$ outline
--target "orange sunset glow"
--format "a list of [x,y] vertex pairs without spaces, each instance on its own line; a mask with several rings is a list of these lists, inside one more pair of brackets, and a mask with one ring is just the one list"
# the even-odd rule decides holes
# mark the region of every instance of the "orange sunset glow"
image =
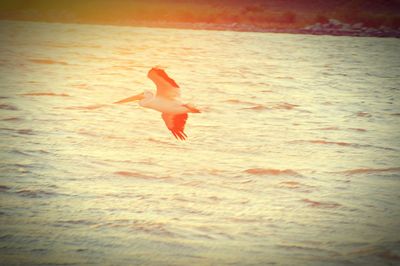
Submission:
[[9,0],[0,2],[0,170],[0,265],[200,265],[316,265],[397,265],[400,260],[400,243],[397,231],[400,225],[399,185],[400,175],[400,57],[399,0],[365,1],[214,0],[202,1],[169,0],[127,1],[90,0],[86,1]]
[[[101,0],[83,1],[19,0],[7,1],[0,3],[0,19],[11,19],[56,22],[148,26],[163,27],[251,31],[306,32],[316,34],[363,35],[370,34],[381,36],[394,35],[398,36],[398,32],[388,31],[400,28],[400,2],[395,0],[380,1],[362,0],[345,1],[341,0],[325,1],[317,1],[303,0],[299,1],[231,0],[192,1],[186,0],[153,0],[143,1],[139,0],[125,1],[119,0],[115,1]],[[334,24],[336,32],[330,28],[310,27],[314,25],[327,24],[331,18],[344,24]],[[354,32],[359,28],[350,26],[361,22],[365,27],[375,29],[375,32]],[[341,31],[337,31],[338,26],[345,28]]]

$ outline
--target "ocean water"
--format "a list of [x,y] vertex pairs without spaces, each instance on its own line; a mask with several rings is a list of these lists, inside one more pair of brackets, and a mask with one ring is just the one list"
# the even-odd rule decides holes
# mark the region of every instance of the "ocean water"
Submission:
[[[0,265],[398,265],[400,261],[400,129],[400,40],[392,39],[189,30],[0,21],[0,135],[0,203]],[[202,110],[202,114],[191,114],[186,125],[187,141],[177,141],[165,126],[158,112],[142,108],[135,103],[115,106],[113,102],[155,87],[145,74],[155,65],[161,66],[182,87],[182,97]]]

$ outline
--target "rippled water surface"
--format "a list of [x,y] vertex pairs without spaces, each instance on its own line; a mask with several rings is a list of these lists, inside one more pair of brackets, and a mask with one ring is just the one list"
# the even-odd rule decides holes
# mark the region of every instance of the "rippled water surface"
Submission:
[[[0,26],[0,71],[1,197],[0,230],[1,264],[66,265],[106,264],[123,265],[394,265],[400,262],[400,238],[398,232],[400,222],[400,129],[400,42],[396,39],[386,39],[184,30],[1,21]],[[203,113],[190,115],[186,129],[189,139],[185,142],[175,140],[157,112],[141,108],[137,104],[113,105],[115,101],[155,87],[145,74],[154,65],[163,66],[182,88],[183,98],[201,108]]]

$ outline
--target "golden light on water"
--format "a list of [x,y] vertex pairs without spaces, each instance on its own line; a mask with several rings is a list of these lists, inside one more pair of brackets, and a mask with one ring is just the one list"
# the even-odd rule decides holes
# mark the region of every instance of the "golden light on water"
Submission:
[[[261,264],[304,265],[389,264],[398,261],[398,196],[399,154],[398,135],[399,103],[396,89],[399,85],[399,47],[396,39],[357,38],[238,32],[205,31],[76,24],[1,21],[0,84],[2,180],[0,185],[2,208],[0,235],[2,247],[2,261],[6,264],[33,264],[196,265]],[[202,110],[202,114],[190,114],[186,125],[187,141],[177,141],[166,127],[159,113],[141,107],[136,103],[117,105],[112,103],[148,89],[155,92],[155,86],[147,77],[148,70],[159,64],[181,86],[183,102],[191,102]]]

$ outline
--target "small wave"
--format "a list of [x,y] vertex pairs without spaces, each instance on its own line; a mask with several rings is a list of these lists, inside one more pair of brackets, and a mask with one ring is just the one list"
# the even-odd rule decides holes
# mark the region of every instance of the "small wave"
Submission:
[[312,140],[308,141],[308,142],[316,144],[331,145],[348,146],[354,145],[353,144],[345,142],[326,141],[324,140]]
[[1,121],[18,121],[23,120],[21,118],[17,117],[11,117],[7,118],[1,119]]
[[25,197],[38,198],[49,196],[52,196],[56,194],[56,193],[49,191],[42,190],[38,189],[39,190],[29,189],[21,189],[23,190],[18,190],[16,193],[20,195]]
[[279,187],[282,188],[294,190],[305,193],[310,193],[314,187],[312,186],[307,185],[300,183],[302,182],[292,181],[284,181],[279,183]]
[[165,141],[164,141],[150,137],[147,138],[148,141],[160,144],[164,144],[172,146],[173,146],[175,145],[169,142]]
[[400,256],[393,252],[389,250],[385,250],[385,251],[379,253],[376,255],[384,259],[400,261]]
[[301,201],[309,204],[309,206],[313,207],[330,208],[336,208],[341,206],[340,204],[333,202],[323,202],[315,201],[308,199],[302,199]]
[[44,254],[48,252],[50,250],[43,248],[32,248],[30,251],[30,252],[38,254],[39,253]]
[[98,135],[92,132],[81,129],[82,130],[77,131],[78,133],[79,134],[92,137],[97,137]]
[[238,104],[253,105],[257,103],[246,101],[245,101],[237,99],[228,99],[230,100],[226,100],[225,102],[234,104]]
[[340,173],[348,175],[365,174],[377,173],[390,172],[400,172],[400,167],[396,167],[394,168],[382,168],[378,169],[374,168],[364,168],[354,169],[338,172],[336,173]]
[[119,136],[109,135],[104,135],[103,138],[111,140],[124,140],[125,138]]
[[326,131],[335,130],[340,130],[340,128],[338,127],[334,126],[332,127],[318,128],[318,130],[328,130]]
[[31,129],[22,129],[15,131],[19,134],[26,135],[35,135],[34,131]]
[[377,149],[387,150],[392,151],[398,151],[398,149],[389,147],[378,146],[372,145],[358,145],[361,147],[369,147]]
[[87,220],[61,220],[56,223],[56,225],[62,226],[75,225],[94,225],[97,223]]
[[20,129],[16,130],[18,129],[6,128],[0,128],[0,130],[12,132],[14,132],[18,134],[27,135],[35,135],[34,131],[31,129]]
[[313,247],[300,245],[292,244],[278,244],[277,246],[284,249],[291,250],[300,250],[312,252],[319,252],[319,253],[323,252],[327,252],[330,254],[334,255],[338,255],[336,252],[328,250],[318,247]]
[[[99,45],[81,44],[76,44],[70,43],[66,44],[58,43],[46,43],[46,46],[52,47],[63,48],[69,48],[73,47],[82,48],[100,48],[103,47]],[[70,29],[66,31],[69,32],[75,32],[75,30],[74,29]]]
[[256,110],[256,111],[268,109],[266,106],[259,104],[256,105],[252,107],[244,108],[242,109],[246,110]]
[[133,52],[129,49],[123,49],[125,50],[119,49],[118,53],[121,55],[131,55],[132,53]]
[[112,66],[106,69],[115,70],[132,70],[132,67],[130,66],[126,66],[120,65],[122,66]]
[[368,130],[361,128],[348,128],[348,130],[350,130],[362,132],[366,132]]
[[221,169],[209,168],[204,171],[206,171],[211,175],[220,175],[224,173],[224,170]]
[[131,229],[144,232],[156,235],[158,235],[173,236],[174,234],[166,228],[166,227],[165,223],[148,221],[141,221],[135,220],[133,221],[129,221],[129,223],[128,227]]
[[205,183],[202,181],[190,181],[188,182],[183,183],[180,185],[187,186],[197,187],[203,184]]
[[[10,149],[10,151],[9,152],[15,155],[32,156],[47,154],[49,154],[51,153],[47,151],[42,149],[32,150]],[[34,167],[35,164],[29,164],[13,163],[15,164],[10,164],[10,165],[21,168],[30,168]],[[33,133],[29,135],[34,135],[34,133]]]
[[352,256],[355,255],[357,256],[362,255],[374,255],[383,259],[388,260],[396,261],[400,261],[400,256],[388,249],[380,247],[369,246],[364,248],[354,250],[347,254]]
[[272,107],[272,109],[280,109],[291,110],[297,107],[299,107],[299,105],[287,103],[282,103],[278,104]]
[[68,63],[61,61],[56,61],[49,59],[30,59],[28,60],[34,63],[41,64],[55,64],[68,65]]
[[397,149],[395,148],[378,146],[367,144],[362,144],[343,142],[334,141],[316,140],[294,140],[296,141],[291,141],[288,143],[299,143],[303,142],[316,144],[327,145],[335,145],[347,147],[362,148],[372,148],[386,150],[397,151]]
[[96,105],[82,106],[74,106],[66,107],[63,109],[72,110],[93,110],[98,109],[109,105],[107,104],[94,104]]
[[104,227],[111,228],[126,228],[130,230],[138,231],[150,234],[159,235],[166,235],[170,236],[174,235],[172,232],[167,229],[165,224],[160,222],[156,222],[141,220],[119,219],[115,220],[111,220],[103,222],[100,222],[91,226],[94,228],[100,228]]
[[[317,128],[316,130],[333,131],[342,130],[342,128],[335,126],[333,126],[331,127]],[[347,128],[347,130],[349,130],[361,132],[365,132],[368,130],[361,128]]]
[[302,186],[300,182],[294,181],[282,181],[284,182],[280,182],[281,186],[288,188],[300,188]]
[[30,92],[32,93],[27,93],[21,94],[19,95],[26,96],[51,96],[66,97],[70,97],[70,95],[69,94],[61,93],[45,92]]
[[0,185],[0,191],[5,191],[10,189],[11,188],[5,185]]
[[294,77],[288,76],[278,76],[274,78],[279,79],[285,79],[286,81],[286,79],[290,80],[294,80]]
[[300,174],[295,171],[288,169],[283,170],[275,169],[256,168],[252,168],[244,171],[246,173],[254,175],[270,175],[274,176],[283,175],[300,176]]
[[144,179],[164,179],[167,177],[159,177],[147,175],[135,172],[125,171],[118,171],[113,173],[116,174],[120,176],[128,177],[132,177]]
[[358,112],[356,115],[359,117],[371,117],[372,115],[367,112]]
[[18,110],[18,108],[12,105],[6,104],[0,104],[0,109],[3,110],[9,110],[14,111]]
[[[19,172],[26,173],[30,173],[30,171],[26,169],[31,168],[33,168],[33,165],[26,165],[20,164],[16,163],[18,164],[12,164],[12,166],[15,166]],[[10,151],[11,154],[20,156],[20,155],[28,157],[32,155],[31,154],[18,150],[14,149]]]
[[299,105],[287,103],[280,103],[275,105],[271,107],[268,107],[262,104],[258,104],[249,102],[241,102],[239,103],[244,103],[248,105],[252,105],[252,107],[243,108],[243,110],[257,110],[255,111],[271,109],[278,110],[291,110],[299,106]]
[[74,87],[80,89],[88,89],[89,87],[89,85],[85,83],[79,83],[81,84],[77,84],[71,85]]
[[225,220],[230,223],[246,223],[244,224],[253,223],[258,223],[263,219],[259,218],[255,218],[241,217],[229,217],[225,218]]

